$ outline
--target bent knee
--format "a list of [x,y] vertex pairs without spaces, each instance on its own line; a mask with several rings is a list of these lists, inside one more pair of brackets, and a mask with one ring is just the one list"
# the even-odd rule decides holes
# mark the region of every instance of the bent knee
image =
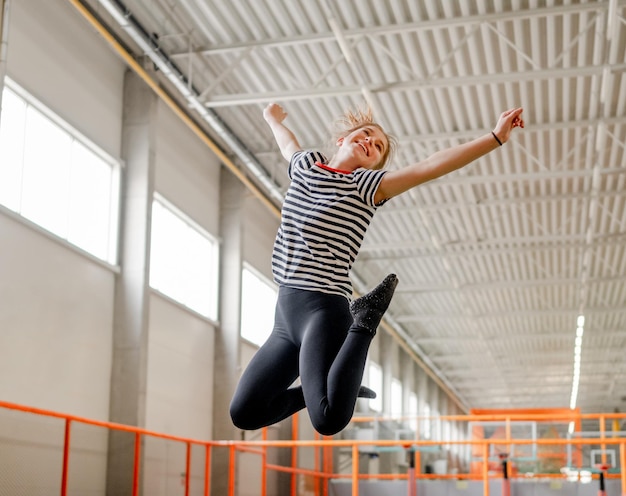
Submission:
[[332,436],[342,431],[348,423],[338,424],[325,422],[323,423],[314,424],[313,426],[318,433],[324,436]]
[[254,430],[258,428],[257,423],[259,422],[255,420],[255,415],[252,413],[254,409],[233,401],[230,406],[230,416],[233,423],[237,428],[244,430]]
[[346,418],[345,416],[338,417],[334,417],[331,415],[323,415],[316,418],[311,417],[312,424],[315,430],[320,434],[326,436],[332,436],[342,431],[347,426],[351,419],[351,415]]

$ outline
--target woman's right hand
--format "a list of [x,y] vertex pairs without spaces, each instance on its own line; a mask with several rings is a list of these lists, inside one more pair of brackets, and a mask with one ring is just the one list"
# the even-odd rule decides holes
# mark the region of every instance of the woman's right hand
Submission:
[[282,123],[287,116],[287,114],[279,104],[273,103],[269,103],[265,108],[263,112],[263,116],[265,120],[269,123]]
[[263,116],[269,126],[280,149],[281,153],[285,160],[289,161],[295,152],[301,149],[296,136],[282,123],[288,115],[281,106],[275,103],[269,103],[263,112]]

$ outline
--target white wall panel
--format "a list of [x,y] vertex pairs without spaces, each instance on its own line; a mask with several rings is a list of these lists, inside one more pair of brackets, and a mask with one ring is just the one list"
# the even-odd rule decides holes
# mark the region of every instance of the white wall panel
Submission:
[[[108,420],[110,386],[114,272],[107,268],[5,213],[0,211],[0,302],[0,398],[5,401],[43,408],[99,420]],[[63,443],[63,421],[3,409],[0,413],[0,468],[0,489],[12,488],[12,494],[45,494],[58,492]],[[107,433],[103,430],[74,423],[71,448],[72,466],[70,488],[85,494],[104,494],[104,473],[106,466]]]
[[214,328],[208,321],[191,313],[180,306],[172,303],[153,293],[150,299],[150,329],[149,333],[146,428],[175,435],[200,439],[210,439],[212,420],[212,400],[214,337]]
[[212,152],[163,102],[159,101],[157,130],[155,190],[216,237],[219,236],[219,184],[220,164],[217,158]]
[[0,243],[2,247],[0,264],[0,397],[5,400],[103,420],[108,420],[109,383],[110,379],[114,273],[101,265],[15,220],[11,216],[0,212]]

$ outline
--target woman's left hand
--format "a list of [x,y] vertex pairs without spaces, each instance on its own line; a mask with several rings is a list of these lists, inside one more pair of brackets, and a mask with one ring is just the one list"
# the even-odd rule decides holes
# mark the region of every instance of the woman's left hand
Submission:
[[508,110],[502,113],[493,131],[502,144],[508,141],[512,129],[516,127],[524,128],[524,122],[521,116],[523,109],[522,107]]

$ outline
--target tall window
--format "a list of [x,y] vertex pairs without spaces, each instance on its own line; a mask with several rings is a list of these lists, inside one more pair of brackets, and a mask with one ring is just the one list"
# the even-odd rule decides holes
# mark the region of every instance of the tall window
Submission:
[[275,308],[277,299],[277,292],[276,285],[272,283],[253,269],[247,265],[243,267],[242,276],[242,285],[241,290],[242,294],[241,309],[241,336],[245,339],[259,346],[263,344],[271,332],[273,328]]
[[163,198],[156,195],[152,207],[150,276],[150,285],[158,291],[204,316],[217,320],[218,265],[219,247],[217,240]]
[[416,392],[410,392],[408,400],[408,413],[410,418],[409,422],[409,428],[417,432],[418,430],[418,398]]
[[400,380],[392,376],[391,385],[390,397],[391,401],[391,415],[398,416],[403,416],[403,389],[402,384]]
[[14,83],[7,79],[2,96],[2,107],[0,117],[0,203],[49,231],[101,259],[115,264],[116,258],[119,194],[119,164],[100,150],[79,133]]
[[368,369],[368,386],[377,393],[377,397],[368,402],[371,409],[376,412],[382,412],[383,408],[383,403],[382,399],[383,393],[383,376],[382,367],[378,364],[370,361]]
[[431,410],[429,405],[425,403],[423,410],[423,426],[421,430],[422,435],[424,440],[430,440],[432,435],[432,419],[430,418],[431,414]]

